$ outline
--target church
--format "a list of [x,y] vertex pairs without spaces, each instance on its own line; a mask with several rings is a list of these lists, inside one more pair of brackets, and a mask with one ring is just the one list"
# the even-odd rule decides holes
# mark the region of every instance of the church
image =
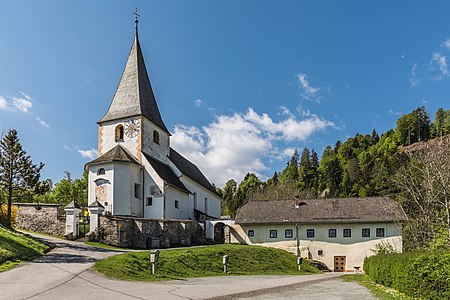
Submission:
[[172,220],[200,220],[220,218],[221,210],[221,199],[215,189],[197,166],[170,147],[170,133],[161,117],[148,75],[138,37],[138,20],[136,19],[135,35],[125,68],[106,114],[98,122],[98,158],[86,164],[89,173],[88,204],[103,206],[107,215]]

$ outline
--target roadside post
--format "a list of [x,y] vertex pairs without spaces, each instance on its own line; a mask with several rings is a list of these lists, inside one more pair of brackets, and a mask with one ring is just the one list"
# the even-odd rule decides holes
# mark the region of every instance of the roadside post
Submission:
[[227,265],[229,260],[229,256],[228,255],[224,255],[223,258],[223,263],[224,273],[227,273]]
[[303,259],[300,255],[298,258],[297,256],[297,261],[299,272],[301,270],[301,266]]
[[159,250],[152,250],[150,253],[150,260],[151,264],[152,274],[156,274],[157,270],[157,265],[159,258]]

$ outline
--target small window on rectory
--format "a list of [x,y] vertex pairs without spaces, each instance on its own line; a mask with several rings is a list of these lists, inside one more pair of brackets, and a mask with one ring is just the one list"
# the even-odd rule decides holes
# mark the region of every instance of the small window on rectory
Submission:
[[160,139],[159,134],[155,129],[153,132],[153,142],[157,144],[160,144]]
[[370,237],[370,228],[363,228],[362,231],[362,237]]
[[100,168],[99,170],[98,168],[97,175],[105,175],[105,169],[104,168]]
[[291,229],[286,229],[285,232],[285,238],[293,238],[293,230]]
[[179,209],[179,201],[177,200],[175,200],[175,208]]
[[336,229],[329,229],[329,238],[335,238],[337,237],[337,233]]
[[307,229],[307,238],[314,238],[315,236],[315,230],[313,229]]
[[148,206],[152,206],[152,202],[153,198],[151,197],[147,197],[146,200],[146,205]]
[[343,229],[343,237],[351,237],[351,229]]
[[254,237],[255,233],[253,229],[248,230],[248,234],[247,232],[248,237]]
[[122,125],[118,125],[117,127],[116,125],[115,132],[115,140],[116,142],[123,141],[124,137],[124,127]]
[[376,231],[376,237],[384,237],[385,235],[385,229],[383,228],[377,228]]
[[269,234],[270,232],[270,238],[277,238],[277,230],[270,230]]

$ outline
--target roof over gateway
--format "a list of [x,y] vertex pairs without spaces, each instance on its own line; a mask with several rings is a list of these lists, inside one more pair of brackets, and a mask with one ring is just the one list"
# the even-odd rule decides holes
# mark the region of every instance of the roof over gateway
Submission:
[[366,198],[351,198],[292,200],[270,200],[250,201],[240,208],[237,212],[235,222],[239,224],[259,224],[282,223],[318,224],[331,223],[364,223],[387,222],[402,222],[407,220],[407,216],[398,202],[386,197],[370,197]]
[[113,148],[93,161],[87,163],[86,165],[87,165],[112,162],[127,162],[134,163],[140,165],[140,164],[133,155],[129,153],[126,149],[119,145],[118,145]]
[[109,108],[107,112],[98,123],[115,120],[128,117],[142,115],[151,121],[163,130],[170,134],[161,117],[152,88],[146,68],[138,37],[138,30],[136,25],[136,31],[134,39],[128,58],[126,65],[115,93]]

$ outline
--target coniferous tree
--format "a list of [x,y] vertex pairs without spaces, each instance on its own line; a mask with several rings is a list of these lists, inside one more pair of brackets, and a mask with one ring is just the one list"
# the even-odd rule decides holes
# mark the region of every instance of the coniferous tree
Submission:
[[317,195],[319,186],[319,161],[318,156],[314,149],[312,149],[311,154],[311,179],[312,181],[311,186],[315,195]]
[[39,181],[40,171],[43,168],[44,164],[34,165],[30,157],[22,147],[19,140],[16,130],[12,129],[6,135],[0,142],[0,187],[5,191],[8,203],[7,218],[6,226],[11,228],[11,211],[13,199],[14,198],[18,197],[26,191],[32,189],[34,189]]
[[436,137],[440,137],[442,140],[442,136],[447,134],[448,133],[446,125],[446,117],[447,119],[446,112],[443,108],[439,108],[436,113],[435,116],[435,121],[434,119],[432,130],[433,128],[433,136]]
[[283,171],[281,175],[280,181],[284,184],[294,187],[298,179],[298,172],[299,156],[297,150],[298,149],[295,149],[294,153],[287,165],[287,166]]
[[302,153],[300,160],[298,171],[298,177],[297,186],[301,192],[308,189],[311,188],[312,182],[311,173],[312,175],[312,170],[310,153],[309,148],[305,147]]

